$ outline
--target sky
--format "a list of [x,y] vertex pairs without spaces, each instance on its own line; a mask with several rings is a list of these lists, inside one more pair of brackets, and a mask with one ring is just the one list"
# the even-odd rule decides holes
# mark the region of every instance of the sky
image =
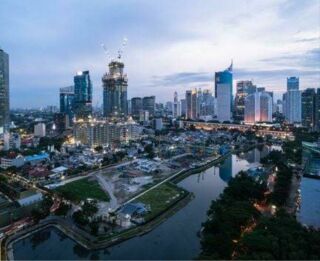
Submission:
[[12,108],[36,107],[59,104],[59,88],[73,84],[73,76],[80,70],[89,70],[93,84],[93,106],[102,105],[102,87],[101,78],[107,70],[108,59],[100,45],[104,44],[114,58],[125,36],[128,40],[122,58],[128,78],[128,97],[155,95],[158,102],[173,100],[174,91],[178,92],[179,98],[183,98],[186,90],[191,88],[214,89],[214,72],[223,70],[228,67],[233,58],[234,80],[252,80],[258,86],[262,86],[280,96],[286,88],[286,76],[300,76],[300,88],[320,87],[320,0],[200,0],[163,0],[159,1],[145,0],[89,0],[57,0],[53,1],[33,0],[1,0],[0,11],[0,47],[10,55],[10,102]]

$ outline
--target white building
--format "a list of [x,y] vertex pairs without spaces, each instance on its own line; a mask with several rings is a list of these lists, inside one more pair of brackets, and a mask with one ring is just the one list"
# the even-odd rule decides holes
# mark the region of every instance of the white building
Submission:
[[285,112],[285,116],[286,120],[290,123],[300,123],[301,121],[301,92],[298,90],[288,90],[285,94],[285,107],[286,105]]
[[156,118],[155,121],[155,130],[162,130],[163,128],[163,122],[162,118]]
[[232,93],[231,95],[230,89],[228,84],[218,84],[217,95],[217,114],[218,120],[222,122],[225,121],[230,121],[231,119],[231,106],[230,108]]
[[142,131],[142,127],[137,124],[132,120],[129,120],[125,122],[111,123],[113,122],[103,121],[91,120],[83,122],[84,121],[75,122],[74,127],[74,133],[75,141],[84,145],[87,145],[91,147],[102,146],[106,146],[118,143],[127,142],[130,140],[134,140],[139,138]]
[[18,157],[13,158],[9,158],[3,157],[1,158],[1,162],[0,167],[4,169],[6,169],[10,167],[20,167],[24,165],[25,161],[24,157],[20,155],[16,156]]
[[272,98],[268,93],[264,92],[257,92],[247,96],[245,99],[245,112],[244,119],[245,123],[250,124],[256,123],[259,122],[271,122],[272,120]]
[[34,128],[34,136],[41,137],[47,136],[46,135],[46,125],[43,123],[39,123],[35,125]]

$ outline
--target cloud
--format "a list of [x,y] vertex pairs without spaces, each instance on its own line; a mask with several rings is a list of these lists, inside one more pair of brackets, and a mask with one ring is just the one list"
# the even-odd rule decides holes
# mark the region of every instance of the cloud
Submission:
[[[152,2],[145,0],[108,1],[92,0],[70,0],[42,1],[36,0],[20,1],[2,0],[0,12],[1,47],[10,54],[10,82],[12,106],[41,106],[51,103],[58,104],[58,87],[72,84],[74,73],[78,70],[89,69],[94,85],[94,103],[102,100],[101,77],[107,69],[106,62],[99,43],[104,43],[115,56],[124,35],[129,39],[124,56],[125,70],[128,74],[129,81],[128,96],[145,95],[157,95],[157,100],[164,101],[172,97],[170,86],[183,91],[187,88],[195,86],[207,86],[212,87],[214,72],[225,69],[233,57],[235,66],[235,78],[240,77],[257,78],[260,85],[283,86],[287,72],[303,76],[301,82],[306,88],[320,83],[316,72],[319,68],[319,12],[320,4],[318,0],[304,1],[302,5],[300,0],[259,0],[219,1],[167,0]],[[23,94],[24,99],[18,96]],[[163,88],[169,91],[163,92]]]
[[291,66],[297,68],[302,68],[300,67],[309,68],[319,68],[320,64],[320,48],[314,48],[303,53],[297,54],[287,54],[276,57],[268,58],[261,59],[260,61],[270,63],[274,65],[278,65]]

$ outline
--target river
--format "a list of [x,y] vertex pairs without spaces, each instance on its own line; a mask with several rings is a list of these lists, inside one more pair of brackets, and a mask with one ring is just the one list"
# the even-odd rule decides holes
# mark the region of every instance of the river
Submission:
[[260,159],[268,153],[269,149],[265,147],[261,150],[255,149],[250,151],[239,156],[231,155],[224,160],[219,166],[212,167],[201,173],[190,176],[178,183],[178,185],[193,193],[195,197],[190,203],[156,228],[149,233],[139,237],[136,237],[109,248],[101,250],[89,251],[85,249],[55,228],[49,228],[36,233],[15,243],[13,247],[15,260],[46,260],[103,259],[109,259],[113,260],[126,259],[134,260],[141,259],[147,260],[148,259],[166,260],[171,259],[182,259],[189,260],[195,258],[200,252],[200,240],[197,234],[201,228],[201,223],[206,220],[206,213],[210,206],[211,201],[217,198],[223,190],[232,176],[236,175],[239,171],[248,169],[252,166],[256,166]]

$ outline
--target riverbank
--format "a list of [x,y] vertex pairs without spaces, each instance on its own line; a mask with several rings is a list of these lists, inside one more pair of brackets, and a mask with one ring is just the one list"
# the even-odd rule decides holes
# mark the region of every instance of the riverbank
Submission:
[[[136,236],[140,236],[149,232],[180,210],[182,208],[183,208],[192,200],[193,196],[192,194],[189,194],[184,198],[167,209],[160,215],[151,221],[143,225],[135,227],[118,234],[103,238],[103,237],[98,238],[94,239],[92,235],[85,235],[89,237],[87,238],[80,234],[78,230],[74,231],[70,224],[63,224],[61,221],[59,229],[75,241],[87,249],[94,249],[105,248],[114,245],[131,238]],[[231,152],[221,157],[215,158],[207,164],[198,167],[193,169],[189,169],[181,172],[179,176],[175,177],[171,182],[176,183],[185,178],[193,174],[201,172],[221,162],[231,154]],[[19,241],[19,236],[16,241],[11,240],[11,247],[15,242]],[[256,146],[251,146],[246,148],[246,150],[250,150]],[[242,151],[233,151],[235,154]],[[28,236],[33,233],[28,233],[27,232]]]

